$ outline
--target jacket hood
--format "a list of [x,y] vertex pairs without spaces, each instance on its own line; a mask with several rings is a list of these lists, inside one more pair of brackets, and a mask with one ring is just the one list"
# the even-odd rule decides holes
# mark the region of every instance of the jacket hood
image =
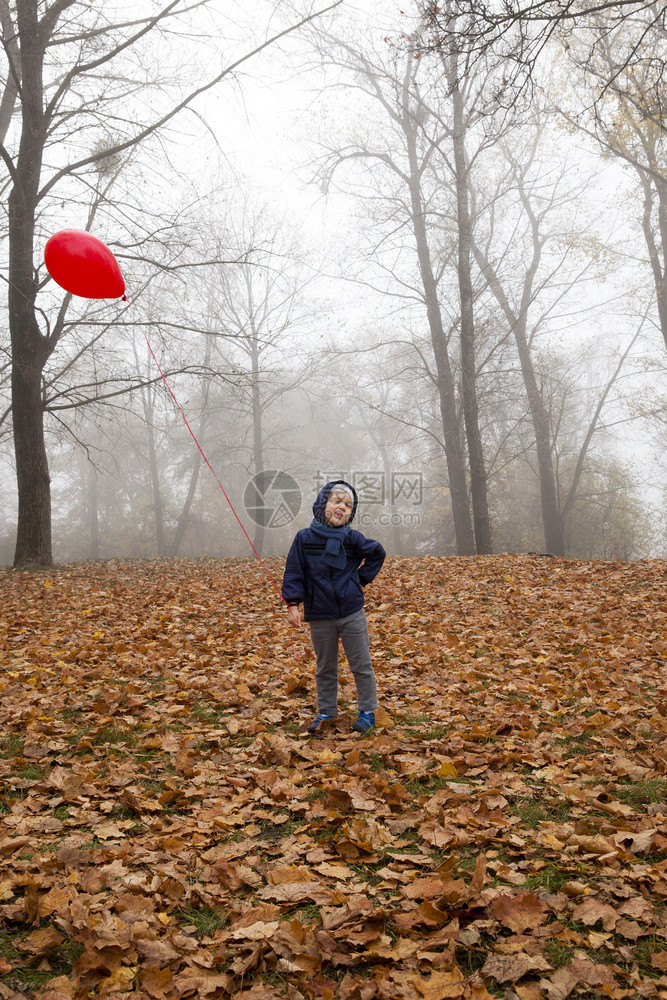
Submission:
[[353,507],[351,515],[347,524],[351,524],[356,514],[358,499],[356,491],[352,485],[343,480],[336,480],[327,483],[322,487],[314,503],[312,508],[315,519],[325,525],[325,508],[329,495],[334,487],[339,486],[343,486],[352,493],[353,501]]

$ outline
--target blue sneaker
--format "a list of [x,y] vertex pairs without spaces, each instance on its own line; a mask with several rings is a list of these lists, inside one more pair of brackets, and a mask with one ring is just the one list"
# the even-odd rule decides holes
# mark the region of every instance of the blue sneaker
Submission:
[[374,712],[368,712],[360,711],[357,718],[351,728],[352,730],[363,734],[368,733],[375,724],[375,716]]
[[319,713],[318,714],[308,728],[308,733],[312,734],[316,733],[324,722],[329,721],[337,717],[336,716]]

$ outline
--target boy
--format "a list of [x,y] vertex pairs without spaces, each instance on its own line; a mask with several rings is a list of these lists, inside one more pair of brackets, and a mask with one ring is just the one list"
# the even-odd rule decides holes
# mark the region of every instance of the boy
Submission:
[[369,647],[368,625],[364,610],[363,587],[374,579],[382,566],[386,553],[381,544],[350,528],[357,509],[357,494],[353,487],[343,480],[325,483],[313,505],[314,518],[309,528],[298,531],[287,556],[282,589],[291,623],[298,628],[301,624],[300,602],[304,603],[304,617],[309,623],[317,663],[316,674],[318,712],[308,729],[309,734],[316,733],[324,722],[338,716],[338,642],[340,637],[356,683],[359,713],[352,727],[355,732],[366,733],[374,726],[377,704],[376,685]]

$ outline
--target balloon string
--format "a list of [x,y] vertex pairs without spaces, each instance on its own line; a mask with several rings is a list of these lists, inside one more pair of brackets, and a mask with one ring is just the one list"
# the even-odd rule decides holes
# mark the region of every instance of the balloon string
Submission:
[[[218,476],[209,461],[187,419],[179,402],[171,388],[146,335],[144,335],[148,348],[167,390],[179,412],[195,444],[205,463],[213,475],[224,497],[258,561],[266,574],[276,592],[286,606],[287,603],[273,577],[255,547],[247,531],[237,513]],[[291,637],[289,637],[295,657],[299,659],[299,655]]]

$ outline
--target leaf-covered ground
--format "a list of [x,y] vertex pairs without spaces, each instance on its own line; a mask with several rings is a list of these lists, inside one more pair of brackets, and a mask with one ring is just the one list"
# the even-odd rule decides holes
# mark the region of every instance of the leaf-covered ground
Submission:
[[0,999],[43,998],[279,998],[438,1000],[445,998],[667,997],[667,563],[578,563],[538,557],[501,556],[475,559],[390,559],[367,597],[382,706],[375,733],[364,738],[348,731],[355,712],[354,688],[345,665],[341,718],[319,737],[304,735],[314,707],[313,661],[306,633],[288,629],[283,609],[258,565],[250,560],[99,563],[32,573],[0,573]]

